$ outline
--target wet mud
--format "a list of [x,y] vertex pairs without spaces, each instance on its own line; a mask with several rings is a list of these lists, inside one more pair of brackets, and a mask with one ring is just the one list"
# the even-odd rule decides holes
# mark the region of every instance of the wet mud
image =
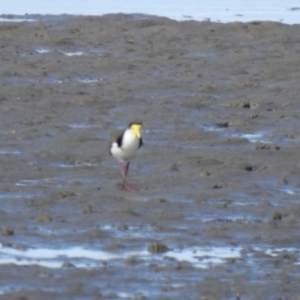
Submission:
[[[270,22],[234,23],[225,24],[192,21],[180,22],[150,16],[118,14],[100,17],[28,16],[21,22],[13,16],[3,16],[6,21],[0,22],[0,136],[0,204],[1,225],[0,230],[0,299],[299,299],[300,260],[299,245],[300,214],[299,149],[299,88],[299,27]],[[108,154],[108,142],[112,131],[126,127],[128,123],[136,120],[143,121],[144,147],[132,162],[127,180],[136,192],[119,191],[122,180],[117,163]]]

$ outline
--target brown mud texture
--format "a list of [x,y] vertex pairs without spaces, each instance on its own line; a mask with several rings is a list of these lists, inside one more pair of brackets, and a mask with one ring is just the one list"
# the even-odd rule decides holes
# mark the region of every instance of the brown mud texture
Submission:
[[[300,26],[270,22],[232,23],[226,24],[190,21],[179,22],[154,16],[116,14],[97,17],[32,15],[22,22],[14,22],[14,16],[10,16],[9,22],[0,22],[0,181],[1,225],[0,236],[0,299],[282,299],[300,299],[300,240],[299,121],[300,107]],[[132,161],[127,180],[135,192],[120,191],[121,179],[118,163],[108,154],[108,142],[112,131],[126,128],[128,123],[135,120],[142,121],[144,146]]]

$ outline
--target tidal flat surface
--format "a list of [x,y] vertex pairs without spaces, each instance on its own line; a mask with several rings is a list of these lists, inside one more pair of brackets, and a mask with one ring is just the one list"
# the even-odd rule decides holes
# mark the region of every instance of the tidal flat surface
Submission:
[[[299,243],[300,215],[299,148],[300,144],[299,25],[286,25],[274,22],[223,23],[189,21],[181,22],[153,16],[116,14],[101,17],[51,16],[28,15],[25,22],[0,22],[0,177],[1,181],[0,196],[1,235],[0,240],[0,299],[255,299],[299,299],[300,262]],[[121,178],[117,163],[108,155],[108,142],[111,133],[136,120],[143,121],[144,147],[132,162],[128,180],[135,192],[120,192]]]

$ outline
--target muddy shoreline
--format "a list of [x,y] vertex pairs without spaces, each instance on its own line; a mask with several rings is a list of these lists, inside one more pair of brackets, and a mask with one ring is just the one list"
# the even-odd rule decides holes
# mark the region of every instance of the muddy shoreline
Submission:
[[[48,16],[30,15],[25,17],[35,21],[15,22],[0,22],[0,98],[1,238],[0,256],[1,270],[0,299],[263,299],[298,299],[300,274],[299,233],[300,222],[299,147],[299,54],[300,48],[299,25],[292,26],[274,22],[229,23],[225,24],[192,21],[180,22],[154,16],[117,14],[100,17]],[[127,123],[137,119],[144,122],[144,147],[132,164],[128,180],[137,192],[131,193],[119,191],[121,180],[117,163],[108,155],[108,143],[111,132],[126,127]]]

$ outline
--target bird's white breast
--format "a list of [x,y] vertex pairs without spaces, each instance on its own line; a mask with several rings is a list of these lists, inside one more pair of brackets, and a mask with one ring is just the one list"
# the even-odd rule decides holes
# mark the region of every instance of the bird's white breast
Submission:
[[128,129],[124,132],[123,136],[122,141],[120,148],[117,143],[112,143],[111,152],[112,154],[118,161],[122,162],[127,161],[133,157],[137,151],[139,147],[139,138],[135,136],[133,132],[129,129]]

